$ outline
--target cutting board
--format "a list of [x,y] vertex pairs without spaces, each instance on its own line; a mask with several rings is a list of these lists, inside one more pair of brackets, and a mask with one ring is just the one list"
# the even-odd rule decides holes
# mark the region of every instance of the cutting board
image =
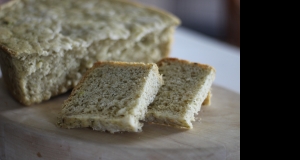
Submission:
[[66,160],[70,159],[74,160],[78,159],[91,160],[119,159],[126,160],[140,159],[147,160],[165,159],[176,160],[190,159],[205,160],[240,160],[240,95],[218,86],[213,86],[212,106],[203,106],[194,123],[194,128],[190,130],[185,130],[159,125],[145,124],[141,133],[119,133],[113,134],[95,131],[87,128],[83,129],[61,129],[56,126],[57,117],[63,102],[70,93],[65,94],[54,98],[44,103],[28,107],[23,106],[16,102],[10,95],[6,89],[2,79],[0,79],[0,160],[37,159]]

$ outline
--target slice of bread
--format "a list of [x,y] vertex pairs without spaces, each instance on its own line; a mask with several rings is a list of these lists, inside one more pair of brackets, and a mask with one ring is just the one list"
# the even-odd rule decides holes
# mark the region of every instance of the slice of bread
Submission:
[[192,121],[195,121],[195,114],[198,114],[205,99],[208,100],[207,104],[209,104],[210,98],[209,94],[212,85],[215,78],[215,71],[213,67],[207,65],[195,63],[188,62],[188,61],[171,58],[167,58],[158,62],[159,70],[163,76],[164,84],[160,89],[153,103],[148,107],[148,111],[145,119],[149,122],[164,124],[188,129],[193,128]]
[[180,20],[171,14],[160,10],[127,1],[115,0],[14,0],[0,7],[0,61],[3,77],[9,90],[14,97],[21,103],[25,105],[29,105],[47,100],[54,96],[65,92],[77,85],[80,80],[87,69],[91,68],[96,61],[150,62],[155,63],[161,59],[169,55],[172,42],[174,29],[180,24]]
[[141,131],[142,125],[139,120],[144,120],[148,105],[153,101],[159,89],[163,83],[162,76],[159,74],[157,65],[153,63],[146,64],[142,63],[110,62],[98,62],[86,74],[77,86],[73,90],[69,98],[64,102],[61,114],[62,114],[59,125],[64,128],[69,128],[91,127],[95,130],[104,131],[108,131],[112,133],[121,131],[136,132]]

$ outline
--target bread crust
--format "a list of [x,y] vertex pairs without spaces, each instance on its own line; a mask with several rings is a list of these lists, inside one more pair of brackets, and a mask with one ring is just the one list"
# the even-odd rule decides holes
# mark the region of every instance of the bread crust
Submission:
[[[174,127],[189,129],[193,128],[191,121],[194,121],[194,114],[197,114],[200,110],[202,105],[210,105],[211,101],[211,90],[210,88],[215,78],[216,70],[211,66],[205,64],[195,63],[185,60],[177,58],[165,58],[160,61],[156,63],[159,66],[161,74],[165,75],[164,79],[165,83],[170,85],[163,86],[159,92],[157,97],[153,103],[149,107],[146,118],[147,122],[168,125]],[[198,78],[191,81],[192,78],[188,75],[192,74],[187,70],[192,70],[199,73]],[[190,90],[192,94],[187,94],[189,97],[184,97],[184,95],[189,92]],[[182,71],[180,68],[184,66],[188,68]],[[193,89],[188,86],[185,85],[193,85]],[[164,68],[165,65],[168,68]]]
[[[173,24],[170,26],[177,26],[181,24],[181,20],[172,14],[161,9],[155,7],[149,6],[147,6],[140,4],[139,3],[126,0],[112,0],[110,1],[115,1],[120,3],[124,3],[130,5],[140,8],[143,8],[148,10],[152,12],[160,14],[166,17],[167,17],[173,21]],[[7,53],[15,57],[16,56],[18,56],[18,53],[7,47],[6,46],[1,44],[1,41],[0,43],[0,49],[1,49]],[[0,5],[0,11],[5,8],[9,8],[10,7],[16,3],[20,2],[20,0],[12,0],[2,5]],[[164,50],[163,55],[167,56],[166,57],[170,55],[170,51],[172,42],[173,42],[173,38],[171,38],[169,44],[166,44],[166,48]],[[107,0],[103,0],[105,1]]]
[[169,57],[170,58],[165,58],[161,60],[158,62],[157,63],[157,64],[159,67],[163,65],[163,63],[168,63],[169,61],[178,62],[182,64],[190,64],[206,69],[211,69],[215,72],[216,72],[215,68],[209,65],[197,63],[191,62],[190,61],[177,58]]
[[[71,101],[71,100],[75,95],[78,89],[79,90],[82,86],[83,84],[86,80],[91,72],[93,72],[94,69],[106,64],[113,63],[116,65],[122,66],[126,66],[129,64],[125,62],[104,62],[98,61],[100,62],[96,62],[93,67],[86,71],[85,75],[82,78],[79,82],[78,85],[76,85],[72,91],[70,96],[69,97],[65,102],[65,103]],[[131,62],[132,67],[133,66],[137,66],[145,63],[133,62]]]
[[[157,63],[158,66],[162,66],[162,64],[170,61],[179,62],[183,64],[188,63],[186,64],[191,64],[193,63],[191,62],[186,60],[175,58],[169,57],[171,58],[166,58],[161,60],[158,62]],[[212,93],[211,90],[208,94],[208,95],[204,101],[202,105],[206,106],[210,106],[211,104]],[[195,63],[192,64],[194,65],[196,65],[203,68],[207,68],[207,69],[209,68],[213,70],[215,71],[213,72],[216,72],[215,68],[214,68],[211,66],[203,64]]]
[[162,15],[167,16],[170,20],[171,18],[174,23],[173,25],[179,25],[181,24],[181,20],[175,16],[161,9],[151,6],[147,6],[140,4],[136,2],[125,0],[114,0],[117,1],[128,4],[141,8],[144,8],[156,13],[160,13]]
[[[144,120],[148,105],[153,101],[156,94],[163,83],[162,76],[159,74],[157,65],[154,63],[146,63],[130,62],[132,63],[111,61],[112,62],[99,62],[95,63],[93,67],[87,71],[85,75],[74,89],[68,99],[64,101],[61,114],[58,118],[58,126],[62,128],[68,128],[66,129],[77,128],[83,128],[90,127],[95,130],[102,131],[108,131],[112,133],[121,131],[136,132],[140,132],[143,125],[139,120]],[[124,115],[120,116],[114,112],[108,112],[110,113],[100,111],[95,113],[78,111],[74,112],[70,112],[70,109],[78,108],[83,109],[92,104],[83,103],[85,104],[78,103],[78,94],[82,93],[82,90],[86,90],[91,84],[86,85],[90,78],[97,73],[96,69],[101,69],[101,67],[107,68],[106,65],[112,69],[111,67],[118,69],[127,67],[134,68],[138,68],[139,72],[141,72],[143,76],[139,76],[140,83],[134,83],[134,87],[137,86],[139,90],[130,93],[139,93],[140,96],[133,98],[131,96],[130,100],[141,102],[133,105],[115,105],[121,107],[118,109],[124,109]],[[102,93],[105,92],[106,87],[98,88],[97,87],[88,91],[98,90]],[[128,91],[123,89],[121,92],[114,92],[115,95],[121,94]],[[106,104],[104,99],[102,103],[101,101],[95,102],[99,105]],[[120,84],[123,82],[121,81],[116,81],[115,83]],[[126,81],[130,81],[131,77],[127,77]],[[149,82],[155,84],[149,87]],[[99,84],[96,81],[91,81],[95,84]],[[121,75],[123,72],[119,72],[116,74]],[[92,109],[99,109],[99,106]],[[89,102],[94,100],[88,99]],[[96,99],[100,98],[96,95]],[[113,79],[108,79],[109,82]],[[96,77],[97,80],[100,77]],[[105,82],[102,81],[104,85]],[[104,110],[108,109],[109,107],[105,109]],[[125,71],[126,73],[129,71]],[[146,103],[142,103],[142,101]],[[136,112],[138,109],[138,113]]]
[[[175,27],[181,23],[179,19],[173,15],[160,9],[153,7],[145,6],[141,4],[129,1],[123,0],[110,0],[118,3],[122,3],[147,10],[147,13],[151,14],[152,12],[162,16],[162,20],[168,19],[168,26],[162,31],[158,31],[168,35],[168,40],[163,42],[159,41],[159,43],[154,45],[154,47],[147,50],[153,51],[153,48],[157,47],[159,55],[155,54],[150,55],[150,52],[142,56],[138,56],[136,61],[151,62],[156,62],[160,57],[164,58],[169,56],[173,40],[173,35]],[[15,76],[13,77],[3,73],[3,76],[8,87],[14,98],[24,105],[30,105],[44,101],[50,98],[44,95],[42,100],[38,96],[31,98],[29,94],[26,93],[29,91],[22,90],[20,86],[20,81],[22,81],[22,77],[18,76],[23,71],[17,69],[21,67],[13,67],[13,69],[10,68],[12,73],[10,74]],[[22,59],[26,59],[28,55],[44,56],[40,52],[34,53],[31,51],[25,52],[19,50],[6,44],[5,45],[5,41],[0,41],[0,48],[1,54],[6,55],[5,57],[9,57],[10,59],[7,64],[2,64],[2,70],[8,70],[7,66],[13,66],[13,61],[17,62]],[[71,89],[76,85],[68,86],[63,83],[58,83],[58,86],[56,86],[57,90],[52,92],[51,89],[51,97],[64,93],[69,89]],[[16,4],[22,2],[22,0],[13,0],[0,6],[0,12],[5,9],[7,9]],[[124,55],[130,58],[134,57],[132,56]],[[11,79],[19,79],[17,82]],[[7,39],[8,42],[13,36]],[[28,97],[24,98],[24,93]],[[54,55],[49,52],[50,56]],[[141,44],[133,44],[137,46]],[[81,75],[85,72],[80,72]],[[102,1],[108,1],[106,0],[99,0]],[[157,36],[158,33],[153,35]],[[7,28],[4,28],[5,32]],[[140,41],[135,43],[141,43]],[[61,53],[65,53],[63,50]],[[66,86],[60,86],[64,84]],[[37,100],[31,100],[35,98]],[[30,47],[25,46],[30,49]],[[126,58],[123,59],[127,60]]]

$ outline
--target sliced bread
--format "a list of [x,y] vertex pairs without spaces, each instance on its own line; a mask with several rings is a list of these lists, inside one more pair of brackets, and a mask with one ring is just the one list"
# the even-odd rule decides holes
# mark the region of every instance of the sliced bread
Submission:
[[3,77],[9,90],[14,97],[21,103],[25,105],[29,105],[47,100],[56,95],[63,93],[77,85],[79,81],[88,68],[91,68],[96,61],[115,61],[138,62],[151,62],[155,63],[161,59],[168,56],[172,42],[174,28],[180,24],[180,20],[169,13],[156,9],[127,1],[115,0],[14,0],[0,7],[0,61]]
[[205,99],[207,99],[207,104],[209,104],[210,98],[209,94],[213,82],[215,78],[215,71],[213,67],[207,65],[195,63],[188,62],[188,61],[171,58],[167,58],[158,62],[159,70],[163,76],[164,84],[160,89],[153,103],[148,107],[148,111],[146,117],[146,121],[157,123],[169,125],[177,127],[189,128],[193,128],[192,121],[196,120],[195,119],[195,114],[198,114]]
[[61,117],[59,121],[59,125],[64,128],[73,128],[90,127],[95,130],[104,131],[108,131],[112,133],[121,131],[138,132],[142,130],[142,124],[139,120],[144,120],[148,105],[153,101],[159,89],[163,83],[162,76],[159,74],[157,65],[153,63],[146,64],[142,63],[110,62],[97,62],[85,75],[78,85],[73,90],[69,98],[64,103],[62,108]]

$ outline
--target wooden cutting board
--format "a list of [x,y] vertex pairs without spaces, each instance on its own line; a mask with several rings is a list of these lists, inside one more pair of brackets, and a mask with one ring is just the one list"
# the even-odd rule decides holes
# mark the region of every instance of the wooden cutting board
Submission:
[[13,100],[6,90],[2,79],[0,79],[0,160],[23,159],[28,159],[32,160],[37,159],[65,160],[72,159],[96,160],[113,159],[131,160],[136,159],[151,160],[162,159],[179,160],[183,159],[212,160],[240,160],[240,95],[217,86],[213,86],[212,106],[203,106],[197,117],[197,121],[193,123],[195,129],[187,130],[183,130],[165,126],[145,124],[141,133],[123,133],[113,134],[94,131],[90,129],[75,129],[69,130],[56,127],[56,119],[63,101],[68,97],[69,93],[59,96],[41,104],[28,107],[23,106]]

